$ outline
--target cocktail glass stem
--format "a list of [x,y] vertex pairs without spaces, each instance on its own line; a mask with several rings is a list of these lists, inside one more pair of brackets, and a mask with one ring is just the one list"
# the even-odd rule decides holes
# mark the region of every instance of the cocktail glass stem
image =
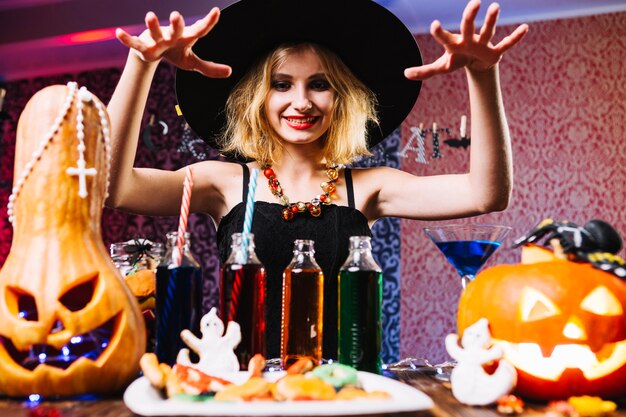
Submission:
[[465,290],[465,289],[470,282],[474,280],[475,276],[471,275],[462,275],[461,277],[461,281],[462,289]]

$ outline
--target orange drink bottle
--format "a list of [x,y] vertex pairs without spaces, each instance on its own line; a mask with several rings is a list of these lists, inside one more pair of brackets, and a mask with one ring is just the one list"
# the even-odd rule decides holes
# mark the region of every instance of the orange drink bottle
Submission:
[[323,297],[324,277],[321,269],[314,258],[314,242],[310,240],[295,240],[294,245],[294,257],[283,273],[282,311],[281,334],[281,357],[284,369],[288,367],[299,359],[306,357],[312,359],[315,364],[319,364],[322,358],[323,314]]

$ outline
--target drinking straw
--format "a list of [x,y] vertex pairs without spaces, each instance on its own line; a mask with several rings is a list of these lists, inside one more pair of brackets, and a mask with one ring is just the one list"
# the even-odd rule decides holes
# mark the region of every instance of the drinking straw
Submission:
[[241,284],[242,276],[245,272],[241,270],[235,272],[235,278],[233,282],[230,298],[230,304],[227,318],[222,317],[222,320],[227,321],[238,321],[238,317],[237,315],[238,309],[238,305],[240,300]]
[[249,181],[245,215],[244,220],[243,232],[242,237],[242,250],[244,258],[244,261],[247,260],[249,234],[251,231],[253,216],[255,199],[255,195],[257,183],[258,173],[258,169],[252,169],[250,179]]
[[183,188],[183,193],[178,227],[176,248],[173,252],[173,262],[176,267],[181,266],[182,260],[182,254],[187,226],[193,182],[192,168],[187,167],[185,173]]

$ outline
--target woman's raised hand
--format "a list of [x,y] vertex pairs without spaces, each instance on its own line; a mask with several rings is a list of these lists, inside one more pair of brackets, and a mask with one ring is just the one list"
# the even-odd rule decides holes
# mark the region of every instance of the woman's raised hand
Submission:
[[494,36],[498,17],[500,9],[498,3],[492,3],[487,10],[485,21],[479,33],[475,34],[475,20],[480,7],[480,0],[471,0],[467,5],[464,11],[460,27],[460,34],[455,34],[443,29],[439,21],[434,21],[431,25],[431,33],[435,40],[444,47],[445,51],[442,56],[432,63],[405,69],[405,76],[410,79],[417,80],[424,80],[434,75],[451,72],[462,67],[466,67],[472,70],[483,71],[495,66],[500,60],[505,52],[519,42],[529,29],[526,24],[521,25],[495,45],[491,42]]
[[147,28],[138,36],[132,36],[119,27],[116,31],[116,35],[120,42],[133,50],[140,59],[146,62],[152,62],[164,58],[181,69],[198,71],[208,77],[219,78],[228,77],[231,73],[231,68],[226,65],[203,60],[192,51],[192,47],[198,39],[206,35],[218,22],[220,13],[218,8],[213,8],[207,15],[190,26],[186,26],[183,17],[177,12],[171,12],[169,20],[169,26],[160,26],[157,16],[152,11],[146,14],[145,21]]

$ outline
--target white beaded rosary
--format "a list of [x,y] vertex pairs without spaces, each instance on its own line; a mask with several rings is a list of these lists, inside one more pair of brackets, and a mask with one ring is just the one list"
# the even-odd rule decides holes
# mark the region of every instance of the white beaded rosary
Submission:
[[84,158],[86,147],[84,143],[84,117],[83,113],[84,103],[94,103],[98,111],[102,136],[105,147],[106,169],[106,190],[105,199],[108,195],[111,150],[109,126],[103,106],[94,100],[92,95],[84,86],[79,89],[76,82],[68,82],[68,94],[59,114],[46,134],[40,142],[38,148],[34,151],[30,160],[24,167],[17,179],[11,193],[7,207],[8,221],[13,225],[15,224],[14,205],[24,183],[32,171],[35,165],[40,159],[54,136],[59,130],[70,109],[76,95],[77,95],[77,115],[76,126],[78,143],[77,147],[79,156],[76,167],[69,167],[66,171],[68,175],[79,177],[79,197],[85,199],[88,195],[86,181],[86,176],[95,176],[98,171],[94,168],[86,168],[86,162]]

